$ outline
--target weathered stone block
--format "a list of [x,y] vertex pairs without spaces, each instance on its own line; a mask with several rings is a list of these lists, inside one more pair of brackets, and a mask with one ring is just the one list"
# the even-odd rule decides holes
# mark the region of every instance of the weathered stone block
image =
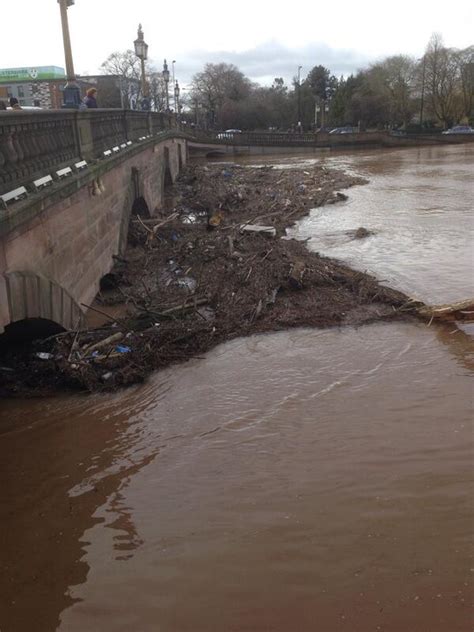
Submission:
[[25,273],[24,278],[24,292],[26,307],[26,318],[37,318],[41,317],[40,309],[39,286],[39,279],[36,275],[32,275]]

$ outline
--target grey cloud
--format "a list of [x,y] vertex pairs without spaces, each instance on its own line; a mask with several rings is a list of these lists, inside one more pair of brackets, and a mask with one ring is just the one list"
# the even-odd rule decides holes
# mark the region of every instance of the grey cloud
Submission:
[[270,85],[275,77],[283,77],[286,83],[290,83],[296,74],[299,64],[303,67],[301,72],[302,80],[313,66],[321,64],[329,68],[332,73],[337,76],[350,74],[376,60],[356,51],[332,48],[324,44],[313,44],[297,49],[288,49],[276,41],[269,41],[251,49],[242,52],[228,51],[209,52],[205,50],[189,51],[176,61],[176,75],[182,84],[188,84],[195,73],[201,71],[206,63],[218,63],[222,62],[234,64],[250,79],[264,85]]

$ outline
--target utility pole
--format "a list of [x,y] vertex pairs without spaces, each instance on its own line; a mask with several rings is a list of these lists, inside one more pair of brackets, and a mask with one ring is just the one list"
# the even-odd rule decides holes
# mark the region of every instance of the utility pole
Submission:
[[77,109],[81,102],[80,88],[76,82],[76,78],[74,70],[71,42],[68,21],[68,7],[75,5],[75,0],[57,0],[60,6],[61,19],[65,59],[67,82],[63,91],[63,108],[72,108]]
[[423,115],[424,101],[425,79],[426,58],[426,54],[423,55],[422,76],[422,86],[421,93],[420,114],[420,128],[422,127],[423,123]]
[[300,64],[298,67],[298,96],[297,94],[298,102],[298,122],[297,120],[298,125],[298,129],[300,128],[301,120],[301,80],[300,82],[301,72],[302,67]]

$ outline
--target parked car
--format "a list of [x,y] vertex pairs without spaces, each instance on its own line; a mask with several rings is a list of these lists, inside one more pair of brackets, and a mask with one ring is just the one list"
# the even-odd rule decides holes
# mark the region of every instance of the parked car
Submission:
[[232,140],[236,134],[241,134],[243,130],[237,129],[229,129],[222,132],[217,135],[217,138],[221,139],[225,139]]
[[328,133],[331,134],[351,134],[358,130],[356,130],[351,126],[345,126],[343,127],[338,127],[333,129]]
[[474,129],[467,125],[458,125],[441,133],[444,134],[474,134]]
[[406,136],[407,134],[408,133],[404,130],[400,129],[393,129],[389,131],[392,136]]

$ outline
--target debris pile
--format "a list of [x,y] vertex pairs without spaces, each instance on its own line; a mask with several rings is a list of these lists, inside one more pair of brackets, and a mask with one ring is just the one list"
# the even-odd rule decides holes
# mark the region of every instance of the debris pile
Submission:
[[[92,310],[103,314],[107,322],[99,327],[63,333],[21,348],[8,349],[0,358],[0,395],[46,394],[62,389],[109,390],[141,381],[152,371],[203,353],[217,344],[239,336],[305,326],[324,327],[403,317],[414,310],[406,296],[381,285],[371,276],[353,270],[338,262],[308,251],[304,242],[287,238],[285,229],[314,207],[329,203],[343,203],[347,196],[339,191],[364,181],[337,171],[315,166],[308,170],[214,165],[189,165],[168,193],[166,208],[162,215],[151,218],[131,216],[128,247],[105,278]],[[106,316],[110,305],[123,305],[121,318]]]

